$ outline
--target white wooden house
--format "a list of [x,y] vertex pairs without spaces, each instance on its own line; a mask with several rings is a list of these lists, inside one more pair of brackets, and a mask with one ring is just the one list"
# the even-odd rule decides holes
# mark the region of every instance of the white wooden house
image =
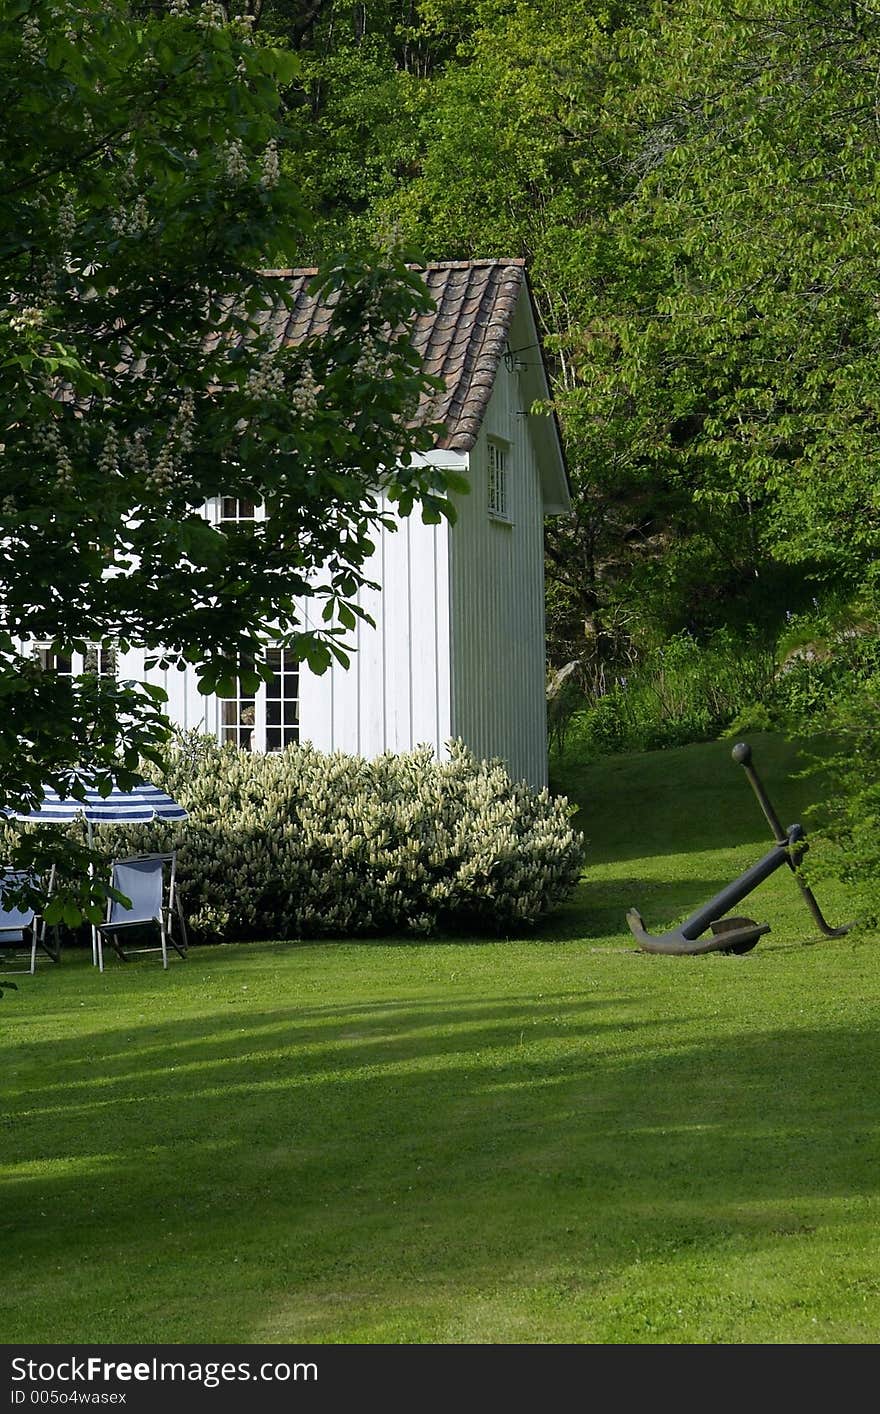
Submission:
[[[199,695],[192,671],[144,671],[143,654],[133,650],[112,665],[121,677],[155,680],[168,692],[168,715],[183,729],[197,728],[254,750],[275,750],[300,739],[326,751],[339,750],[367,756],[429,744],[442,756],[448,740],[460,736],[479,757],[502,756],[514,777],[541,787],[547,776],[543,519],[569,509],[569,486],[555,417],[531,413],[532,402],[550,396],[532,300],[521,260],[432,263],[423,273],[437,308],[415,320],[414,338],[428,372],[441,376],[446,387],[419,411],[426,423],[442,422],[445,434],[427,461],[461,471],[470,481],[470,495],[455,497],[457,522],[426,526],[416,510],[393,533],[378,531],[375,555],[365,572],[383,588],[360,593],[376,628],[361,623],[350,637],[357,650],[347,670],[337,665],[318,677],[282,650],[269,650],[274,680],[255,695],[218,700]],[[306,292],[314,271],[276,272],[290,282],[293,303],[284,338],[295,343],[320,329],[328,311]],[[216,520],[252,517],[255,507],[228,497],[205,509]],[[79,664],[54,663],[56,669],[79,670]]]

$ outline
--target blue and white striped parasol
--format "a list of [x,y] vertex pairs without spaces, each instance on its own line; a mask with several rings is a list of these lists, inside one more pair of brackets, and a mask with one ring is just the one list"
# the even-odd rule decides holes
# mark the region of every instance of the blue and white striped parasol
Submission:
[[3,811],[9,818],[36,823],[62,823],[81,818],[86,821],[90,839],[93,825],[143,823],[159,820],[178,821],[188,818],[188,812],[168,794],[152,784],[145,782],[125,792],[115,785],[108,796],[102,796],[96,788],[86,787],[84,801],[59,796],[57,792],[46,788],[42,804],[30,811]]

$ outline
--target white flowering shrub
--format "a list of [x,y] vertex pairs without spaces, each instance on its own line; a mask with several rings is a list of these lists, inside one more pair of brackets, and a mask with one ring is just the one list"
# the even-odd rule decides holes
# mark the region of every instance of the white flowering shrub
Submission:
[[570,892],[580,875],[584,841],[571,825],[571,809],[566,801],[512,782],[501,763],[478,761],[461,743],[453,744],[450,761],[436,762],[428,748],[369,761],[340,753],[325,755],[306,744],[267,756],[217,746],[210,738],[188,736],[170,754],[164,775],[150,775],[190,811],[184,824],[99,829],[95,843],[108,855],[172,847],[178,850],[178,874],[189,927],[195,941],[401,934],[429,935],[438,931],[508,932],[532,924]]

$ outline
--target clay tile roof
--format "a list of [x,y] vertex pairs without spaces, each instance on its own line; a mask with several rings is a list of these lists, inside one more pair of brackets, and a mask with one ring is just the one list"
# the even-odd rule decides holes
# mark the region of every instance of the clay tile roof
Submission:
[[[439,262],[419,270],[435,303],[434,310],[417,316],[411,334],[426,371],[443,379],[445,387],[422,399],[417,415],[417,424],[442,423],[445,430],[437,445],[443,449],[468,452],[476,441],[507,341],[516,305],[525,282],[524,262],[518,259]],[[307,293],[315,269],[267,271],[288,281],[291,304],[283,334],[284,342],[297,344],[326,331],[330,318],[330,307]]]

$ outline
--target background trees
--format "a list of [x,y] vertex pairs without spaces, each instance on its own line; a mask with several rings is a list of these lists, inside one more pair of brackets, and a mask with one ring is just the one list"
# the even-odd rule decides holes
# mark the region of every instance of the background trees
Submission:
[[[316,244],[330,250],[354,231],[395,229],[431,257],[526,255],[543,320],[577,493],[571,520],[548,528],[552,644],[556,662],[579,654],[610,663],[684,628],[698,635],[749,621],[775,633],[783,613],[800,611],[824,585],[846,594],[871,575],[876,546],[875,478],[877,305],[875,291],[878,22],[869,7],[830,0],[756,0],[727,14],[702,0],[666,4],[493,0],[466,6],[437,3],[322,6],[313,26],[296,39],[305,67],[287,97],[301,142],[291,158],[326,216],[315,229]],[[266,6],[262,23],[284,33],[284,6]]]
[[[294,415],[290,399],[247,398],[259,341],[237,362],[217,343],[213,371],[200,352],[207,325],[240,317],[218,298],[269,252],[279,263],[338,257],[368,235],[411,241],[425,258],[524,254],[538,301],[576,493],[572,517],[547,528],[551,662],[576,662],[582,687],[596,698],[682,634],[736,660],[757,639],[773,645],[816,604],[863,637],[876,633],[878,318],[875,265],[878,226],[876,76],[880,69],[880,20],[858,0],[756,0],[723,14],[707,1],[604,3],[594,0],[374,0],[247,0],[244,19],[225,26],[218,6],[175,3],[132,27],[116,9],[82,3],[51,22],[36,3],[8,3],[4,37],[6,228],[22,233],[5,255],[15,427],[30,410],[33,432],[6,438],[13,465],[73,466],[92,486],[108,432],[155,469],[195,427],[190,501],[180,485],[149,502],[144,565],[165,566],[160,596],[143,598],[154,625],[170,602],[186,627],[171,647],[198,640],[211,684],[249,643],[235,593],[212,600],[210,585],[250,583],[261,604],[276,594],[278,567],[301,523],[268,545],[220,544],[189,514],[217,466],[249,495],[261,476],[282,506],[300,467],[347,466],[345,437],[377,447],[370,474],[389,464],[397,394],[416,374],[404,356],[395,378],[355,404],[385,410],[376,426],[352,425],[344,388],[328,386],[321,417]],[[15,545],[19,565],[38,541],[74,578],[120,517],[105,480],[106,516],[93,532],[77,510]],[[111,419],[104,383],[129,326],[145,344],[156,385],[149,422],[119,393]],[[345,600],[368,537],[370,508],[349,483],[335,493],[319,475],[308,483],[359,505],[350,532],[333,519],[333,535],[351,545],[329,600]],[[347,264],[345,284],[358,290],[331,361],[344,368],[352,330],[390,295],[384,279]],[[99,416],[84,421],[46,396],[44,379],[62,375]],[[188,342],[174,328],[199,288],[217,297],[200,306]],[[270,374],[294,389],[313,374],[295,360]],[[140,700],[122,706],[148,738],[155,708]],[[208,647],[216,619],[229,613],[228,657]],[[198,613],[187,620],[182,604],[193,582],[206,586]],[[86,599],[75,633],[86,634],[96,607]],[[317,533],[302,565],[329,548]],[[239,448],[238,421],[253,428]]]

